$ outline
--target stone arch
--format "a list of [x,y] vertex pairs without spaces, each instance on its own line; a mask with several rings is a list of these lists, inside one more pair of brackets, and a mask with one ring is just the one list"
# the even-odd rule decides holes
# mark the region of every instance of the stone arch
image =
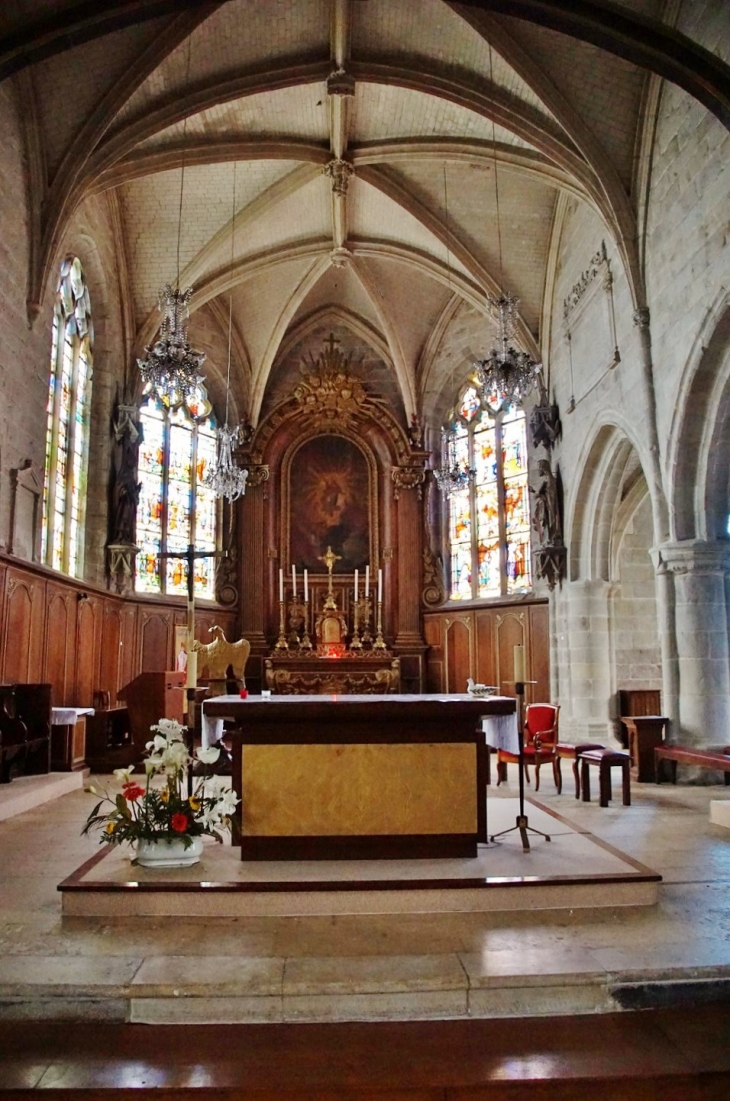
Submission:
[[677,402],[677,411],[672,426],[669,451],[670,495],[673,530],[672,535],[678,541],[695,539],[711,541],[728,538],[728,514],[730,503],[730,478],[727,454],[727,441],[730,435],[730,291],[723,288],[705,318],[692,348]]

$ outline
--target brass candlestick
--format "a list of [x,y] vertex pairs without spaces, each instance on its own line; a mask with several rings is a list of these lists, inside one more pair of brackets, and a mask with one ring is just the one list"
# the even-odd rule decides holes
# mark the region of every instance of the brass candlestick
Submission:
[[304,609],[304,623],[300,647],[304,650],[312,650],[312,643],[308,632],[309,612],[309,599],[305,600],[303,605]]
[[349,649],[358,651],[363,649],[359,634],[359,601],[355,600],[354,605],[353,628],[352,638]]
[[279,601],[280,613],[279,637],[275,647],[276,651],[281,651],[288,650],[288,645],[285,633],[285,603],[283,599]]
[[375,650],[385,650],[387,647],[382,632],[382,600],[377,600],[377,615],[376,638],[372,648]]
[[368,593],[361,602],[359,621],[363,627],[361,635],[361,640],[364,646],[370,646],[373,640],[370,630],[371,603]]

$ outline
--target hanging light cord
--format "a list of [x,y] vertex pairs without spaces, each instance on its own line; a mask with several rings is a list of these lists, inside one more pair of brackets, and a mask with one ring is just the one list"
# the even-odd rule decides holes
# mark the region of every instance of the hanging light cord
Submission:
[[[499,195],[496,138],[496,133],[494,117],[494,112],[492,112],[491,123],[493,150],[494,174],[494,184],[496,211],[498,246],[499,270],[499,289],[501,295],[503,292],[503,259],[501,229]],[[494,87],[493,74],[492,48],[490,43],[489,48],[489,66],[490,84]]]
[[[232,323],[233,289],[232,284],[229,293],[228,345],[228,353],[226,387],[225,424],[226,429],[228,428],[230,387],[231,360],[232,346]],[[237,161],[234,161],[232,198],[230,263],[231,273],[233,269],[234,255],[235,221],[236,209],[236,187]]]
[[[183,123],[180,190],[178,216],[177,255],[177,274],[176,287],[180,291],[180,260],[182,219],[184,188],[186,143],[186,133],[188,117],[186,113]],[[189,85],[191,56],[191,46],[192,34],[188,36],[187,45],[186,73],[185,82],[186,89]]]

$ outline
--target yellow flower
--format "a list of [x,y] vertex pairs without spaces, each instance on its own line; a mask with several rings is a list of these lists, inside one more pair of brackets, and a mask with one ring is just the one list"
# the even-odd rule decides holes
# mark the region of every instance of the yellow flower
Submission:
[[105,832],[108,834],[112,834],[115,829],[115,822],[108,822],[105,828]]
[[200,799],[195,797],[190,797],[188,801],[191,808],[195,813],[200,809],[201,803]]
[[169,789],[165,788],[160,791],[160,797],[163,802],[166,803],[169,801],[170,795]]

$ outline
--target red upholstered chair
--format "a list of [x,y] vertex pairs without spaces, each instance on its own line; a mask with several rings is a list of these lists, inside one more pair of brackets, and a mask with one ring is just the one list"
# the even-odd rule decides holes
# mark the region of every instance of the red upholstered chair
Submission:
[[[528,705],[525,712],[524,731],[524,754],[525,776],[530,783],[528,765],[533,762],[535,768],[535,791],[539,790],[539,772],[541,764],[549,762],[552,766],[555,759],[558,731],[559,705],[537,703]],[[500,749],[498,753],[497,769],[498,773],[498,786],[507,775],[506,764],[520,762],[517,754]]]

